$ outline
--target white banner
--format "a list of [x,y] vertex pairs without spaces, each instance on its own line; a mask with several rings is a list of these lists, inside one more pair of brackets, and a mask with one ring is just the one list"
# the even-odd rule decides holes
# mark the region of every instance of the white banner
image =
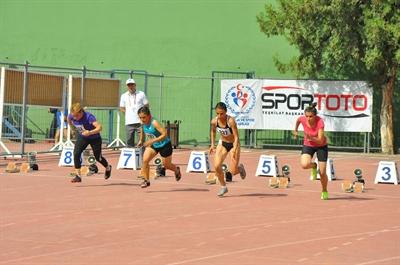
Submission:
[[[235,117],[239,129],[266,129],[293,130],[298,117],[304,114],[304,109],[313,102],[317,102],[317,107],[318,115],[323,118],[325,125],[325,131],[352,132],[372,132],[372,113],[373,93],[372,89],[366,82],[360,81],[327,81],[293,80],[268,80],[247,79],[243,80],[221,80],[221,101],[227,105],[228,110],[228,114]],[[302,129],[301,125],[298,129]]]

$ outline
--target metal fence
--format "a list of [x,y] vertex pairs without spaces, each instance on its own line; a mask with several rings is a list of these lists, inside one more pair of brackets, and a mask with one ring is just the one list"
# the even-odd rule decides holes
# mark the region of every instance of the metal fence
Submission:
[[[49,112],[49,108],[55,107],[67,111],[67,84],[69,76],[73,76],[81,88],[81,99],[108,97],[107,87],[89,80],[119,80],[119,94],[126,91],[125,80],[133,77],[136,81],[138,90],[144,91],[149,99],[152,115],[164,123],[179,123],[179,145],[198,146],[205,146],[210,144],[210,121],[214,114],[214,106],[220,99],[220,81],[224,79],[242,79],[257,78],[255,72],[243,72],[213,71],[210,76],[176,76],[160,74],[151,74],[144,70],[121,69],[101,70],[93,70],[83,67],[79,69],[47,66],[34,66],[27,63],[23,64],[4,63],[0,62],[0,66],[10,69],[19,70],[24,75],[23,79],[7,85],[14,85],[15,97],[19,98],[17,102],[8,101],[2,106],[3,116],[1,144],[1,155],[15,154],[24,155],[29,151],[46,152],[57,152],[61,150],[52,148],[57,142],[54,138],[54,126],[50,126],[55,120],[55,115]],[[354,150],[367,152],[380,150],[379,119],[380,104],[381,98],[380,91],[374,91],[373,120],[373,133],[356,133],[328,132],[330,148],[340,150]],[[291,137],[291,131],[263,130],[239,130],[241,144],[253,148],[297,148],[301,146],[301,139],[295,140]],[[88,110],[94,113],[103,126],[102,136],[105,144],[110,144],[116,137],[119,128],[121,140],[125,140],[124,115],[120,115],[120,123],[118,129],[118,102],[114,102],[112,106],[104,107],[88,106]],[[40,81],[32,79],[33,74],[42,74],[46,79],[54,78],[54,87],[40,87]],[[61,104],[49,104],[49,100],[35,105],[30,104],[33,89],[40,91],[37,101],[45,98],[54,99]],[[399,124],[400,109],[395,107],[395,124]],[[394,107],[400,105],[400,94],[397,88]],[[396,135],[400,135],[400,126],[395,126]],[[59,99],[59,92],[61,88],[63,97]],[[100,87],[98,92],[95,87]],[[24,90],[26,94],[24,99]]]

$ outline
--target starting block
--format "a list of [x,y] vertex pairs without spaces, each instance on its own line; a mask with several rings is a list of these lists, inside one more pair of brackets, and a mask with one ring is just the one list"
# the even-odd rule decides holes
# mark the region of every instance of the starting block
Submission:
[[20,172],[24,173],[28,173],[31,169],[31,167],[29,163],[22,163],[20,167]]
[[201,172],[208,173],[210,170],[210,165],[209,160],[208,153],[204,151],[192,151],[190,155],[186,172],[188,173],[191,172]]
[[205,183],[209,185],[212,185],[217,183],[217,176],[216,178],[215,174],[208,174],[206,178]]
[[355,169],[354,172],[356,178],[355,181],[346,180],[342,182],[341,186],[343,192],[352,192],[361,193],[364,191],[365,181],[362,177],[362,173],[361,169]]
[[380,161],[378,167],[376,174],[375,180],[374,184],[381,183],[390,183],[396,185],[398,185],[400,181],[399,177],[399,173],[398,171],[396,162],[392,161]]
[[157,178],[162,176],[166,176],[166,168],[163,166],[162,159],[158,157],[154,161],[154,163],[156,166],[155,172],[151,175],[154,175],[154,178]]
[[364,190],[364,184],[359,182],[356,182],[353,184],[353,188],[354,192],[358,193],[362,193]]
[[364,190],[364,184],[360,182],[353,182],[349,180],[346,180],[341,183],[341,185],[342,191],[348,193],[354,192],[357,193],[362,193]]
[[289,184],[289,179],[286,177],[278,177],[279,184],[278,188],[285,189],[283,188],[288,188]]
[[5,172],[10,173],[15,173],[19,172],[19,168],[17,167],[15,162],[9,162],[7,165],[6,170],[5,168]]
[[277,177],[273,177],[269,179],[269,187],[272,188],[279,188],[281,189],[288,188],[289,184],[289,179],[287,177],[279,176]]
[[32,168],[30,164],[26,162],[22,163],[19,167],[15,162],[9,162],[7,165],[5,172],[10,173],[16,173],[20,172],[23,173],[27,173],[32,170],[36,170],[33,168]]
[[90,172],[89,168],[86,166],[82,166],[80,170],[82,176],[88,176]]
[[345,192],[349,192],[347,193],[353,192],[353,185],[352,181],[348,180],[344,180],[341,184],[342,191]]
[[269,187],[272,188],[278,188],[279,186],[279,182],[277,177],[273,177],[269,179]]
[[[93,174],[94,174],[94,172],[90,170],[91,169],[87,166],[82,166],[80,169],[80,176],[89,176]],[[77,175],[76,174],[76,171],[75,170],[73,171],[68,175],[73,176]]]

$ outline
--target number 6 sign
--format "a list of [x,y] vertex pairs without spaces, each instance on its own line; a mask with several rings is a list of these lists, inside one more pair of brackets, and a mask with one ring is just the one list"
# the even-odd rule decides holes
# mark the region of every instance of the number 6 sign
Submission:
[[190,156],[186,172],[202,172],[206,173],[210,171],[210,166],[209,162],[208,153],[204,152],[194,151],[192,151]]

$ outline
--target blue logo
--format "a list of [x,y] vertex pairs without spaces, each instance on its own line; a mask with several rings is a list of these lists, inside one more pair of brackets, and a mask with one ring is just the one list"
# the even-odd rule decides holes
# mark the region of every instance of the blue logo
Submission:
[[249,114],[254,107],[256,102],[256,98],[255,93],[249,86],[245,86],[239,83],[238,85],[231,87],[227,92],[225,96],[225,103],[230,112],[237,116],[241,114]]

